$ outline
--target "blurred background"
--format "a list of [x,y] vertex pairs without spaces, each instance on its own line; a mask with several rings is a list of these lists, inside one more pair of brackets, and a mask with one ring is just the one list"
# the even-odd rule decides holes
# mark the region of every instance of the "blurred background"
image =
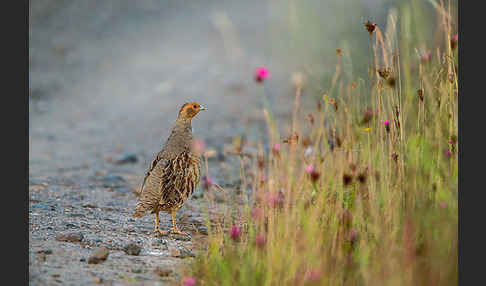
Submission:
[[209,112],[199,115],[193,123],[195,134],[205,140],[207,145],[217,148],[237,134],[264,140],[264,124],[251,124],[262,121],[262,91],[254,81],[253,74],[256,67],[265,66],[270,70],[270,77],[264,84],[264,92],[277,119],[287,119],[291,112],[295,91],[292,87],[291,77],[294,72],[304,72],[308,77],[302,100],[302,106],[315,105],[316,101],[329,86],[335,69],[337,47],[343,50],[343,77],[356,79],[367,75],[370,51],[369,38],[363,24],[369,19],[384,28],[389,13],[403,2],[398,0],[324,1],[305,1],[284,0],[274,1],[158,1],[152,0],[78,1],[30,0],[29,21],[29,162],[31,175],[87,164],[97,164],[108,153],[118,150],[130,150],[149,160],[165,140],[181,106],[185,101],[194,100],[209,108]]

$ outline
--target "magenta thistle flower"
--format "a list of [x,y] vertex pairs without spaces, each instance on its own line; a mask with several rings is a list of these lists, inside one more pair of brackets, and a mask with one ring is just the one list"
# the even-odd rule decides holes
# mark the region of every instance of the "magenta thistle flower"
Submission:
[[312,165],[308,165],[305,170],[307,174],[311,174],[314,169]]
[[231,239],[236,240],[234,241],[238,241],[240,237],[241,233],[241,228],[238,226],[232,226],[230,230],[230,235]]
[[453,37],[454,42],[455,41],[458,41],[458,34],[455,34]]
[[203,179],[203,187],[205,190],[209,190],[212,186],[214,184],[214,180],[210,177],[209,176],[205,176],[201,179]]
[[448,156],[450,156],[452,154],[451,150],[448,150],[444,153]]
[[383,126],[384,125],[387,132],[387,133],[390,132],[390,126],[389,122],[390,124],[389,120],[385,120],[383,121],[382,122]]
[[196,279],[193,277],[185,277],[182,282],[184,286],[192,286],[196,284]]
[[447,203],[443,201],[441,202],[439,203],[441,204],[439,204],[441,208],[446,208],[447,207]]
[[453,140],[451,139],[447,142],[451,145],[453,145]]
[[255,71],[255,80],[259,83],[263,83],[264,80],[269,77],[269,72],[267,68],[262,66],[260,67],[258,67]]
[[276,143],[273,147],[273,150],[278,151],[280,151],[281,146],[280,143]]
[[265,244],[265,238],[262,234],[258,234],[255,238],[255,243],[259,248],[263,248]]

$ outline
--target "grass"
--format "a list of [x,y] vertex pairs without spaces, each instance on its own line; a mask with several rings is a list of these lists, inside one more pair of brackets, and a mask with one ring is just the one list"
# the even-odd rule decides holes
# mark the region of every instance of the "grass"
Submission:
[[[228,208],[221,223],[208,223],[209,232],[207,249],[192,262],[185,275],[195,277],[197,285],[456,285],[458,281],[458,258],[457,118],[457,46],[452,46],[455,22],[453,7],[431,1],[436,12],[435,45],[428,54],[420,50],[413,36],[419,29],[413,23],[410,6],[405,5],[395,14],[390,14],[386,29],[377,26],[371,33],[369,51],[370,72],[366,79],[344,80],[341,59],[347,50],[338,51],[336,70],[331,82],[319,84],[330,87],[316,96],[318,100],[314,110],[305,113],[300,107],[302,91],[313,82],[295,81],[295,98],[289,134],[280,134],[279,122],[274,121],[269,109],[264,109],[270,146],[260,146],[260,152],[251,158],[251,168],[245,167],[243,155],[240,173],[242,180],[241,204],[235,204]],[[363,24],[363,34],[368,32]]]

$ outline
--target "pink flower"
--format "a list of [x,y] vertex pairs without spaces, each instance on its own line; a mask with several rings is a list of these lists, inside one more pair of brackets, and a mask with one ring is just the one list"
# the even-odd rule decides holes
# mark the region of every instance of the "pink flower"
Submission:
[[251,214],[252,218],[257,219],[257,220],[261,218],[262,216],[262,209],[258,207],[259,208],[256,208],[252,209]]
[[455,41],[458,41],[458,34],[455,34],[453,37],[454,42]]
[[283,202],[283,194],[280,190],[280,192],[271,192],[267,193],[266,198],[266,202],[272,207],[278,207],[282,206]]
[[312,172],[314,169],[312,165],[308,165],[305,170],[306,170],[307,175],[308,174],[312,173]]
[[382,121],[382,124],[385,125],[389,125],[389,120],[386,120]]
[[262,234],[258,234],[255,238],[255,243],[259,248],[263,248],[265,244],[265,238]]
[[264,80],[269,77],[269,72],[267,68],[262,66],[260,67],[258,67],[255,71],[255,80],[259,83],[263,83]]
[[278,143],[273,146],[273,150],[278,151],[280,151],[281,145],[280,147],[280,143]]
[[452,154],[451,150],[448,150],[444,153],[448,156],[450,156]]
[[203,186],[205,190],[207,190],[211,188],[214,183],[214,181],[211,177],[207,176],[205,176],[202,178],[203,182]]
[[441,202],[439,203],[441,204],[439,204],[441,208],[446,208],[447,207],[447,203],[443,201]]
[[232,239],[236,241],[239,240],[241,233],[241,228],[238,226],[232,226],[230,230],[230,235]]
[[321,277],[321,274],[319,270],[318,269],[314,269],[310,271],[307,276],[309,281],[319,281]]
[[192,286],[196,284],[196,279],[193,277],[185,277],[182,282],[183,282],[184,286]]
[[429,51],[427,51],[424,55],[423,54],[421,58],[422,60],[423,61],[427,61],[429,60],[431,56],[431,52]]
[[453,145],[453,142],[451,138],[448,142],[450,145]]

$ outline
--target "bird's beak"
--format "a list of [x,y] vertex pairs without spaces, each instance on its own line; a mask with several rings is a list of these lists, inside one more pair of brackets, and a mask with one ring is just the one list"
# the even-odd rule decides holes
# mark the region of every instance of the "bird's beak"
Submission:
[[200,108],[201,112],[203,110],[209,110],[207,108],[201,105]]

